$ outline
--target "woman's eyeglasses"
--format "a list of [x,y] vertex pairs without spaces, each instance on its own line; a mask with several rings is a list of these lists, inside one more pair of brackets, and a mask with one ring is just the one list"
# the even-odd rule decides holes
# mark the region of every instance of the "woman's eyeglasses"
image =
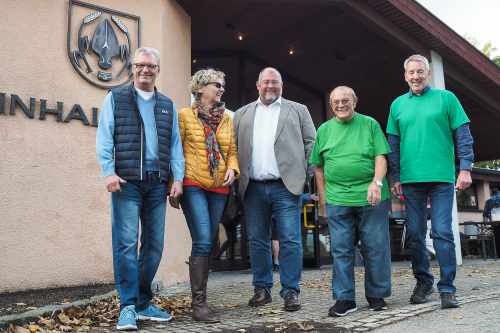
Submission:
[[224,83],[216,82],[211,82],[207,83],[210,84],[214,85],[217,89],[225,88],[225,84]]

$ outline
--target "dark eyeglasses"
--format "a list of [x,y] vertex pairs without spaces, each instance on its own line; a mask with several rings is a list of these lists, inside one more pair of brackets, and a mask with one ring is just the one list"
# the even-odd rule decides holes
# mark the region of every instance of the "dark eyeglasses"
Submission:
[[214,85],[217,89],[218,87],[218,89],[225,88],[225,84],[224,83],[216,82],[211,82],[207,83],[210,84]]
[[158,68],[158,65],[156,64],[147,64],[137,63],[133,65],[139,70],[142,70],[146,67],[151,70],[154,70]]

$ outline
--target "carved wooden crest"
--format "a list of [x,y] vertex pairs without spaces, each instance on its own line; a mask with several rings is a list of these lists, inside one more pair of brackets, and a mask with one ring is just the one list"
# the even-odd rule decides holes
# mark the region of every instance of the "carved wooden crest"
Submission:
[[92,84],[101,88],[107,89],[122,85],[130,81],[132,76],[130,57],[140,44],[140,17],[110,9],[73,0],[69,0],[67,45],[69,58],[76,71],[86,80]]

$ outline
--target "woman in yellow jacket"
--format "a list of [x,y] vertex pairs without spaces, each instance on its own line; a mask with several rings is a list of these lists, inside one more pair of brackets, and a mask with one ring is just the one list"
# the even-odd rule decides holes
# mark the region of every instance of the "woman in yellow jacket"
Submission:
[[179,125],[185,159],[185,176],[183,184],[183,195],[180,202],[189,228],[192,240],[192,247],[189,268],[192,296],[193,319],[198,321],[213,322],[219,321],[209,311],[206,301],[206,291],[209,267],[209,258],[214,242],[217,238],[218,226],[222,216],[231,185],[239,173],[237,154],[232,118],[229,111],[226,111],[221,98],[225,90],[224,73],[211,69],[199,70],[193,75],[190,85],[191,92],[195,98],[192,107],[182,109],[179,113]]

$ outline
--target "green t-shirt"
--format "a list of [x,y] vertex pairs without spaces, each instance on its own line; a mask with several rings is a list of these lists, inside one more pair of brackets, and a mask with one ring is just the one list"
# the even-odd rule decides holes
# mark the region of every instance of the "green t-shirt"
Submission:
[[470,121],[469,120],[456,96],[451,92],[446,90],[430,89],[420,96],[407,93],[395,99],[391,106],[387,127],[387,134],[400,136],[400,183],[429,182],[444,182],[453,183],[455,179],[454,150],[453,130]]
[[[390,149],[384,134],[376,120],[368,116],[356,113],[349,122],[343,123],[334,118],[321,125],[318,130],[316,140],[310,159],[310,163],[317,166],[323,167],[326,189],[326,201],[331,204],[347,206],[363,206],[368,205],[367,196],[368,187],[373,180],[375,169],[375,157],[389,153]],[[387,182],[384,177],[382,192],[382,200],[389,198],[389,192]]]

